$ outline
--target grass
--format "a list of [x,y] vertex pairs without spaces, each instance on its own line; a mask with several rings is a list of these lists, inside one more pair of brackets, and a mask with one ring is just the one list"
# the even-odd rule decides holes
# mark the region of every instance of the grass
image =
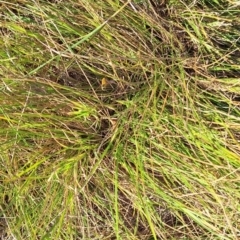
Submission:
[[58,1],[1,1],[0,76],[0,127],[0,239],[142,239],[146,240],[169,239],[238,239],[240,235],[240,192],[239,179],[240,159],[239,136],[240,124],[239,25],[239,2],[231,0],[213,1],[111,1],[76,0]]

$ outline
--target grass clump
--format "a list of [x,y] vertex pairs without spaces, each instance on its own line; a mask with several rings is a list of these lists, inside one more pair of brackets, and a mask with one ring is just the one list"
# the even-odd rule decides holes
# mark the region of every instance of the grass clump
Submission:
[[1,239],[203,239],[239,239],[240,212],[239,169],[240,90],[239,77],[239,4],[235,1],[151,1],[87,1],[81,0],[54,1],[22,1],[2,2],[1,6],[0,73],[1,77],[0,154]]

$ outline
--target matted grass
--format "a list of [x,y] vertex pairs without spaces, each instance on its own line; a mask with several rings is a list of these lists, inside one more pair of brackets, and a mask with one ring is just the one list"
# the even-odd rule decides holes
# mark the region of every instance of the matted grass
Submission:
[[240,235],[240,188],[239,184],[240,154],[240,73],[240,42],[239,1],[149,1],[104,1],[84,0],[17,1],[0,1],[1,32],[0,45],[0,72],[1,78],[0,111],[0,233],[1,239],[225,239],[238,239]]

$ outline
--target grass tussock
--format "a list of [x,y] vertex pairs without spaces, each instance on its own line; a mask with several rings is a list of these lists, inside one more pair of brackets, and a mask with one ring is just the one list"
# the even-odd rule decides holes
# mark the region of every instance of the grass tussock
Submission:
[[238,239],[240,235],[240,190],[239,186],[240,150],[240,81],[239,2],[231,0],[200,1],[110,1],[77,0],[27,1],[0,1],[0,74],[1,78],[0,85],[0,233],[1,239],[221,239]]

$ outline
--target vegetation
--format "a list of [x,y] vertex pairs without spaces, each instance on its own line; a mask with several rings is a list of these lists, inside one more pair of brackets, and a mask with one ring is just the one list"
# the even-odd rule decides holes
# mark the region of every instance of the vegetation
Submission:
[[48,0],[14,0],[0,2],[1,19],[0,24],[0,77],[0,112],[0,239],[142,239],[146,240],[167,239],[240,239],[240,187],[239,183],[240,155],[240,39],[239,1],[231,0],[196,1],[118,0]]

